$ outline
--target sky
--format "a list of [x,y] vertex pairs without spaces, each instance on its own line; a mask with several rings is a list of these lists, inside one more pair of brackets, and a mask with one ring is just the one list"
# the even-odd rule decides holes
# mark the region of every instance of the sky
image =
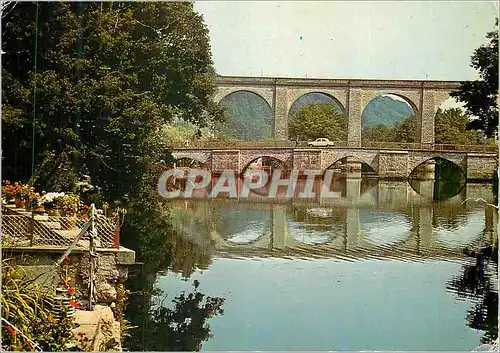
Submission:
[[210,32],[213,59],[217,74],[231,76],[386,79],[473,80],[478,78],[477,72],[470,67],[470,58],[475,48],[487,43],[486,33],[493,30],[495,19],[498,13],[498,1],[471,2],[423,1],[418,2],[344,1],[218,1],[202,0],[195,2],[195,9],[202,14]]

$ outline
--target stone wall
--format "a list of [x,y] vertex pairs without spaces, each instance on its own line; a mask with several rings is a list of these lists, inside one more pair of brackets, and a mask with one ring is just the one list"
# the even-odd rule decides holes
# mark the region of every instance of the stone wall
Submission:
[[212,172],[221,172],[225,170],[240,170],[239,150],[213,150],[212,153]]
[[[12,264],[20,268],[27,278],[34,279],[44,290],[51,291],[60,285],[59,272],[53,265],[64,253],[65,249],[58,250],[47,248],[10,248],[8,249],[2,249],[2,257],[11,259]],[[107,304],[113,302],[116,298],[116,285],[125,282],[128,276],[128,269],[135,261],[135,251],[121,247],[118,249],[97,249],[96,294],[97,303],[103,303]],[[69,270],[69,275],[76,287],[81,286],[83,289],[89,281],[90,272],[89,251],[74,250],[70,255]]]
[[293,157],[293,168],[301,171],[308,170],[321,170],[321,166],[322,162],[321,155],[322,154],[321,150],[312,151],[302,150],[295,150]]
[[387,179],[404,179],[408,177],[408,152],[400,151],[380,151],[378,161],[378,173],[380,178]]
[[406,179],[416,167],[433,158],[443,158],[456,164],[461,169],[468,179],[491,179],[496,173],[498,165],[498,159],[496,154],[488,153],[480,153],[421,151],[394,151],[384,150],[331,148],[319,149],[267,148],[253,148],[251,149],[229,150],[187,150],[174,151],[172,155],[187,157],[193,152],[193,158],[202,156],[206,160],[212,160],[212,172],[220,172],[224,170],[236,170],[241,173],[250,162],[260,157],[267,156],[281,161],[286,169],[294,168],[299,170],[312,169],[320,169],[322,173],[336,162],[345,158],[354,163],[362,162],[368,165],[378,174],[381,179]]
[[467,156],[467,175],[468,179],[490,179],[494,177],[497,173],[498,163],[498,156],[495,154],[477,154],[469,153]]

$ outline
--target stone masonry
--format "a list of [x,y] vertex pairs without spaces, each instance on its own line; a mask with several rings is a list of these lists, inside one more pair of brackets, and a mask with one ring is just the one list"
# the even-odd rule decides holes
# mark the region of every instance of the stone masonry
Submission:
[[356,80],[334,79],[305,79],[238,77],[230,77],[218,76],[216,81],[218,89],[214,99],[218,103],[225,97],[232,93],[242,91],[253,92],[265,100],[274,113],[274,128],[273,137],[284,140],[288,138],[289,111],[294,102],[302,96],[309,93],[322,93],[328,95],[341,107],[348,117],[348,141],[361,144],[362,114],[369,102],[377,96],[383,94],[392,94],[403,98],[413,109],[417,118],[417,142],[425,144],[434,144],[434,121],[435,115],[441,103],[448,99],[450,93],[458,88],[460,83],[453,81],[422,81],[400,80]]
[[283,169],[296,169],[303,170],[310,169],[324,171],[335,163],[348,157],[350,162],[358,162],[367,164],[376,172],[381,179],[406,179],[414,169],[429,160],[435,158],[441,158],[452,162],[460,168],[468,180],[491,180],[496,173],[498,166],[498,155],[493,153],[448,152],[428,151],[399,151],[368,149],[316,148],[303,149],[285,148],[246,148],[227,150],[195,149],[184,148],[171,151],[175,158],[190,158],[202,163],[213,172],[221,172],[225,170],[233,170],[243,174],[249,164],[261,157],[271,157],[281,162]]

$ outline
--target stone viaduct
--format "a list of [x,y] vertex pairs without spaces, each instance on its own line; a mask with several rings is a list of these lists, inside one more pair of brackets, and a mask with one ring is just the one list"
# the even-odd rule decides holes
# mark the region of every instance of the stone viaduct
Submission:
[[243,173],[252,162],[261,157],[270,157],[281,162],[285,169],[312,170],[320,170],[322,174],[328,168],[337,162],[346,158],[351,163],[364,163],[372,168],[375,173],[382,179],[407,179],[413,170],[420,165],[433,158],[441,158],[450,161],[459,166],[468,180],[491,180],[497,171],[498,155],[494,153],[451,152],[427,150],[402,151],[356,148],[308,148],[304,149],[288,148],[246,148],[222,150],[194,148],[173,149],[172,154],[175,159],[187,158],[195,160],[205,165],[207,169],[215,173],[227,170],[231,170]]
[[218,76],[216,80],[218,89],[214,98],[217,103],[230,94],[241,91],[254,92],[268,103],[274,113],[274,126],[273,137],[279,139],[288,139],[288,117],[291,106],[301,96],[311,93],[321,93],[329,96],[338,103],[348,117],[348,141],[361,145],[361,133],[362,115],[365,108],[372,99],[381,94],[393,94],[405,100],[413,109],[417,118],[417,137],[416,142],[424,144],[434,144],[434,118],[439,106],[450,97],[450,93],[459,87],[460,82],[450,81],[381,80],[345,79],[318,79],[274,78],[236,77]]

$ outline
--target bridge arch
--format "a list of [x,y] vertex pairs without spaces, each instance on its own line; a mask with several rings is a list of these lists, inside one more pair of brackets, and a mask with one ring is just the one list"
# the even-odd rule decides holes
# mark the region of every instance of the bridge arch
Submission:
[[278,163],[281,169],[285,169],[286,170],[290,169],[289,161],[280,157],[281,156],[275,156],[268,154],[270,155],[254,156],[250,156],[244,159],[242,157],[240,161],[241,163],[241,170],[240,174],[244,174],[249,167],[260,159],[263,158],[267,158]]
[[345,152],[334,152],[332,153],[324,152],[322,156],[322,173],[324,174],[327,169],[331,167],[335,164],[344,159],[349,157],[361,162],[369,166],[374,172],[378,174],[378,165],[377,158],[378,152],[376,151],[363,152],[351,151]]
[[[406,94],[399,92],[388,91],[386,92],[377,92],[368,94],[364,103],[361,115],[361,137],[362,141],[371,142],[377,141],[388,142],[395,142],[393,130],[396,124],[404,121],[408,118],[413,117],[413,121],[408,121],[407,124],[411,124],[411,131],[399,142],[416,142],[419,129],[419,112],[416,102],[410,98],[413,92],[405,92]],[[414,98],[418,98],[413,93]],[[380,129],[378,125],[383,125]],[[386,107],[389,103],[390,107]]]
[[[318,90],[311,90],[309,91],[305,91],[296,97],[294,99],[288,111],[288,117],[290,118],[292,113],[298,113],[300,108],[299,103],[301,105],[310,104],[318,102],[322,102],[329,103],[328,100],[332,102],[334,107],[338,109],[340,113],[346,115],[346,109],[342,102],[330,92],[325,92]],[[308,102],[306,97],[309,96],[311,102]],[[300,102],[301,99],[304,102],[301,104]]]
[[274,114],[272,105],[259,91],[255,92],[251,90],[237,90],[226,95],[220,100],[218,104],[224,111],[224,122],[217,122],[214,127],[218,133],[242,140],[251,141],[266,139],[272,138],[274,129]]
[[266,102],[272,110],[274,105],[273,100],[273,93],[271,90],[251,87],[239,88],[241,87],[223,87],[225,88],[220,88],[216,94],[214,99],[217,104],[220,104],[222,101],[224,99],[235,93],[251,93],[256,95]]
[[467,178],[467,158],[466,153],[453,155],[449,155],[443,156],[442,154],[436,153],[437,154],[432,154],[412,156],[408,159],[408,178],[415,170],[417,168],[431,160],[441,159],[451,163],[458,167],[462,173],[465,178]]

